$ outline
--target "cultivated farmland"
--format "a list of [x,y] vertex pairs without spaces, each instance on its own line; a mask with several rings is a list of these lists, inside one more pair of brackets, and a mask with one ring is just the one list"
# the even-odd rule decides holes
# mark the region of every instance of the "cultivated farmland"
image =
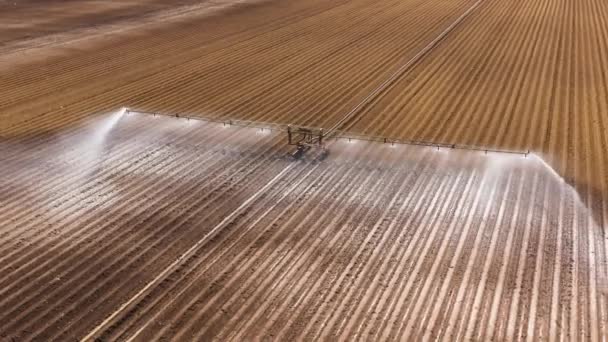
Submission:
[[[142,0],[125,2],[72,1],[43,3],[39,1],[0,2],[0,43],[0,340],[251,340],[255,339],[298,340],[605,340],[608,336],[608,67],[608,7],[599,0],[566,1],[438,0],[183,1],[178,3]],[[296,159],[282,129],[288,124],[330,130],[324,151],[315,148]],[[231,125],[230,120],[251,120],[251,128]],[[420,145],[394,143],[396,139]]]
[[[478,339],[597,338],[606,332],[601,279],[605,280],[603,232],[574,190],[535,157],[449,150],[343,140],[333,143],[331,153],[325,159],[292,161],[284,150],[284,136],[256,129],[225,127],[220,124],[134,114],[112,115],[64,133],[1,145],[4,153],[12,152],[3,167],[3,218],[9,223],[2,235],[2,320],[4,337],[54,339],[81,338],[98,326],[95,335],[107,339],[138,339],[143,341],[164,336],[185,339],[274,337],[278,339],[307,338],[354,338],[401,339],[406,336]],[[43,186],[33,183],[46,178]],[[187,257],[173,264],[185,252]]]

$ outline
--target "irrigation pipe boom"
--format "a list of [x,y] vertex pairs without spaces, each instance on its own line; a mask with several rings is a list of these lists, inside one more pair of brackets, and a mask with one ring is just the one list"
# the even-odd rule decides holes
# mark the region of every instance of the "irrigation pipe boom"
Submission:
[[[207,122],[220,124],[226,127],[238,127],[288,133],[288,144],[293,145],[304,145],[309,147],[320,146],[324,146],[328,139],[325,129],[316,127],[291,125],[265,122],[241,120],[208,118],[200,116],[192,116],[181,114],[168,114],[164,113],[140,111],[131,109],[125,109],[125,114],[133,113],[154,116],[159,116]],[[358,134],[336,130],[331,138],[335,140],[339,140],[343,139],[364,141],[395,145],[425,146],[440,149],[454,149],[461,150],[478,151],[486,153],[496,153],[517,154],[526,157],[530,154],[530,150],[512,150],[498,149],[469,145],[444,143],[416,140],[399,139],[388,137]]]

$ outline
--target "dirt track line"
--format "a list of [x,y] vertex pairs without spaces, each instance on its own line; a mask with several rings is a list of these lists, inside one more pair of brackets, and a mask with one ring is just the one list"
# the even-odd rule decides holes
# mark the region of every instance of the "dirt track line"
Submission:
[[[391,136],[400,134],[398,132],[412,131],[413,128],[409,128],[410,124],[415,123],[420,123],[417,125],[426,125],[425,120],[419,117],[426,111],[420,110],[415,113],[413,119],[395,123],[398,117],[394,115],[380,115],[374,116],[367,125],[360,125],[365,127],[366,132],[375,131],[374,127],[383,127],[383,135]],[[394,99],[390,101],[391,105],[398,106],[402,109],[407,101],[416,94],[420,92],[422,88],[436,90],[446,85],[440,85],[433,83],[428,85],[428,80],[430,80],[432,75],[436,74],[441,70],[446,68],[446,60],[464,60],[453,55],[452,58],[437,61],[432,69],[422,75],[427,81],[423,82],[414,90],[410,92],[401,94],[403,96],[394,96]],[[477,25],[477,22],[473,21],[469,27]],[[435,99],[437,102],[437,97],[429,96],[429,99]],[[410,136],[420,136],[419,132]],[[420,131],[420,127],[416,126],[416,131]],[[460,66],[467,65],[460,62]],[[442,97],[440,102],[446,101]],[[487,52],[492,51],[488,47]],[[408,128],[403,128],[404,124]]]
[[[196,57],[192,58],[187,58],[184,62],[182,59],[182,61],[178,63],[172,62],[173,67],[167,67],[167,66],[163,64],[158,66],[158,68],[162,69],[162,70],[154,72],[153,74],[145,75],[144,78],[150,78],[162,73],[167,73],[169,69],[176,67],[183,68],[181,69],[186,68],[185,63],[196,63],[198,59],[199,61],[201,57]],[[272,32],[279,31],[285,26],[281,26],[276,28],[272,28],[272,30],[265,32],[259,34],[261,35],[266,34]],[[239,42],[239,44],[247,41],[254,40],[252,39],[256,37],[249,37]],[[180,75],[179,73],[175,73],[174,69],[170,73],[170,74],[175,75]],[[166,80],[163,82],[158,82],[162,88],[162,84],[167,84]],[[222,51],[225,47],[218,49],[218,51]],[[46,113],[42,115],[45,115],[51,112],[46,112]],[[120,67],[124,69],[124,65]],[[20,126],[20,123],[15,124]],[[184,53],[181,55],[185,55],[185,51]],[[130,84],[128,84],[123,85],[126,86]],[[13,127],[9,127],[9,129],[11,128]],[[108,88],[111,89],[112,87]],[[30,120],[25,120],[28,121]]]
[[[144,237],[144,238],[143,242],[144,240],[144,244],[146,244],[145,240],[146,241],[145,239],[148,239],[148,237]],[[75,288],[74,291],[71,292],[74,292],[78,291],[78,288]],[[152,244],[156,244],[158,242],[152,241]],[[146,265],[142,266],[142,268],[144,268],[148,266],[149,265]],[[124,268],[126,265],[121,266]],[[78,286],[83,286],[81,285],[80,285]]]
[[[278,255],[279,259],[276,260],[272,266],[270,275],[275,274],[285,267],[291,267],[290,262],[289,255],[283,255],[288,252],[284,247],[272,252],[273,254]],[[338,209],[338,205],[333,203],[327,203],[327,210],[326,214],[322,215],[317,218],[318,222],[324,222],[328,214]],[[295,225],[294,232],[298,230],[298,228],[304,227],[305,223],[310,220],[314,210],[309,210],[304,219],[300,220],[293,225]],[[249,265],[259,258],[259,254],[254,254],[248,260],[246,257],[246,262],[239,264],[239,268],[245,269],[249,267]],[[308,234],[302,238],[298,239],[299,243],[298,245],[294,247],[294,250],[298,249],[300,245],[304,244],[312,238],[312,235]],[[252,282],[252,276],[242,280],[243,281],[248,280],[241,285],[242,287],[250,286]],[[324,203],[329,200],[330,191],[327,191],[320,203]],[[279,241],[280,237],[280,234],[274,234],[271,241]],[[340,186],[344,181],[336,181],[334,187],[336,188]],[[350,184],[345,193],[349,193],[354,190]],[[283,239],[294,239],[293,233]],[[241,277],[241,271],[232,277],[236,278]],[[347,195],[343,194],[337,199],[341,201]],[[205,307],[200,309],[199,312],[203,312],[210,303],[207,303]],[[293,217],[286,223],[289,224],[294,221]],[[357,177],[353,178],[353,184],[356,184]],[[183,310],[179,313],[179,317],[183,316]],[[195,297],[190,300],[192,301],[197,299],[200,297]],[[181,327],[180,330],[184,330],[188,327]],[[274,279],[271,275],[266,279]],[[253,286],[259,287],[259,284],[253,284]],[[216,281],[217,277],[212,279],[212,281]],[[231,285],[229,284],[224,287],[224,289]],[[234,263],[238,262],[236,258]],[[350,170],[347,174],[346,175],[350,174]],[[257,274],[257,277],[261,276]],[[155,335],[159,336],[160,334]],[[189,320],[195,319],[193,318]]]
[[375,89],[341,119],[325,133],[325,136],[330,137],[345,123],[355,116],[366,105],[379,94],[388,88],[391,84],[425,56],[456,27],[471,13],[478,7],[483,0],[477,0],[472,6],[459,17],[449,26],[427,45],[386,80]]
[[[70,310],[74,310],[74,308],[77,304],[78,303],[73,303],[70,307],[69,311]],[[145,265],[141,266],[141,267],[145,268],[149,266],[149,264],[153,261],[148,261]],[[110,297],[110,295],[106,295],[106,297],[101,299],[99,302],[102,302]],[[129,280],[124,280],[126,281],[122,281],[122,284],[119,286],[124,286],[124,283],[128,281]],[[166,234],[165,232],[165,236],[167,236],[172,232],[170,231],[169,230]],[[127,265],[123,265],[121,268],[121,270],[128,266]],[[150,246],[145,249],[147,250],[149,249],[153,246]],[[106,283],[111,280],[108,279],[108,280],[103,281]],[[77,292],[77,288],[76,290],[72,291],[73,293]],[[159,242],[157,242],[152,241],[156,244]],[[148,237],[145,238],[148,239]],[[89,295],[88,293],[87,296]]]
[[[161,314],[165,314],[169,307],[175,307],[186,291],[191,291],[194,285],[194,281],[182,276],[181,278],[173,281],[174,286],[170,288],[172,299],[167,299],[162,303],[163,298],[154,299],[154,302],[146,307],[146,312],[152,312],[152,316],[141,323],[138,330],[125,341],[130,342],[136,338],[147,328],[149,324],[157,319]],[[224,257],[230,257],[227,251],[236,248],[242,240],[244,235],[251,231],[258,225],[261,220],[267,217],[270,212],[276,208],[274,204],[251,222],[247,222],[246,230],[238,232],[241,234],[225,251],[220,254],[216,254],[217,248],[209,252],[206,256],[198,258],[197,263],[191,266],[188,271],[183,273],[187,275],[192,275],[191,279],[197,279],[204,273],[208,271],[210,267]],[[244,247],[240,248],[241,252],[227,268],[232,266],[242,260],[249,260],[249,264],[239,264],[243,269],[247,268],[250,263],[255,263],[259,258],[256,254],[248,257],[246,253],[255,242],[255,240]],[[341,184],[340,179],[336,179],[336,173],[332,174],[331,177],[325,174],[326,170],[321,175],[314,178],[301,194],[309,194],[309,190],[318,183],[321,178],[326,177],[329,179],[322,180],[321,183],[329,181],[335,184]],[[280,217],[289,217],[293,218],[297,216],[284,214],[295,205],[296,201],[294,201],[281,213]],[[172,314],[172,317],[181,317],[189,306],[183,304],[182,309]],[[159,339],[165,330],[164,328],[158,331],[155,336],[147,338],[154,340]],[[304,212],[306,207],[301,205],[296,212]],[[154,306],[162,304],[162,309],[158,310],[154,310]],[[269,227],[273,225],[279,220],[277,218],[268,224]],[[271,238],[277,240],[278,231]],[[298,181],[296,186],[300,186],[303,181]],[[198,297],[194,297],[190,301],[198,300]],[[324,196],[329,197],[330,192],[327,192]],[[314,211],[310,210],[308,215],[312,215]],[[211,282],[217,281],[217,277],[211,280]],[[328,207],[328,212],[331,212],[331,207]],[[267,230],[257,236],[267,233]],[[349,175],[350,170],[344,174]],[[287,223],[293,223],[291,220]],[[274,279],[269,276],[268,279]]]
[[[325,100],[315,103],[314,107],[307,109],[308,118],[300,113],[291,113],[297,116],[299,122],[301,118],[311,119],[309,114],[321,111],[332,112],[337,112],[336,107],[342,107],[341,101],[328,100],[338,96],[344,99],[348,99],[357,98],[362,86],[373,82],[372,78],[382,71],[388,69],[382,64],[394,64],[389,62],[397,58],[398,52],[393,52],[382,57],[379,61],[380,63],[375,65],[373,69],[368,70],[363,74],[367,74],[363,80],[348,81],[348,77],[344,82],[351,85],[345,89],[333,88],[328,96],[324,96]],[[371,39],[383,45],[373,45],[378,51],[382,51],[384,47],[392,41],[384,38],[386,32],[382,33],[385,29],[389,28],[397,23],[398,26],[415,28],[424,24],[418,21],[410,21],[405,26],[396,19],[391,17],[390,23],[386,24],[382,23],[374,32],[375,37],[359,37],[356,41],[350,42],[354,45],[368,44]],[[343,78],[349,73],[344,70],[349,70],[353,68],[354,61],[351,54],[345,53],[344,49],[338,53],[342,56],[336,57],[344,60],[341,62],[338,60],[334,60],[331,68],[330,74],[320,71],[324,74],[324,78],[338,79]],[[370,49],[361,48],[364,53],[358,54],[358,59],[362,60],[376,58]],[[402,46],[406,52],[415,44],[419,44],[419,36],[413,41]],[[291,87],[306,88],[296,79],[292,78],[289,82]],[[274,114],[274,119],[268,119],[269,114],[264,114],[261,116],[264,120],[275,121],[277,116],[282,116],[281,111]],[[307,87],[314,87],[316,83],[320,82],[316,79],[312,80],[307,80]],[[419,16],[424,17],[432,14],[432,9],[428,9]],[[337,91],[342,91],[342,96],[334,95]],[[291,107],[295,107],[295,105],[286,105],[283,102],[282,106]],[[256,98],[256,96],[250,96],[250,98]],[[292,97],[295,99],[303,97]],[[317,108],[322,105],[324,108]],[[324,65],[325,70],[328,65]],[[326,123],[332,124],[331,121]]]
[[[273,77],[271,83],[261,79],[257,86],[253,84],[249,86],[247,92],[252,92],[247,95],[240,95],[232,101],[225,101],[226,103],[241,102],[235,107],[228,108],[225,106],[217,110],[219,112],[239,112],[243,106],[249,110],[251,105],[251,99],[258,99],[256,105],[260,102],[259,98],[262,97],[262,102],[267,101],[263,99],[265,97],[260,95],[266,92],[276,91],[275,78]],[[326,60],[331,55],[337,53],[343,53],[344,48],[354,43],[363,37],[361,37],[348,41],[347,44],[336,49],[334,45],[328,45],[326,49],[321,49],[324,53],[316,54],[311,57],[311,62],[302,64],[303,63],[298,62],[298,67],[292,71],[288,70],[292,74],[290,77],[289,83],[297,84],[298,89],[303,88],[307,88],[295,81],[291,81],[295,75],[310,71],[310,68],[305,67],[308,65],[317,64],[321,61]],[[290,101],[283,101],[273,112],[283,113],[282,107],[289,106],[285,104]],[[193,98],[200,97],[200,92],[189,90]],[[307,96],[295,96],[291,99],[305,98]],[[235,84],[243,83],[242,81],[236,80]],[[249,99],[244,102],[240,100],[242,98]],[[210,95],[210,99],[217,97]],[[330,53],[325,53],[328,48]],[[284,65],[280,67],[284,70]],[[260,94],[260,89],[264,89]]]
[[[254,284],[255,278],[263,274],[259,272],[248,277],[241,288],[246,289],[253,287],[254,291],[247,301],[239,305],[250,307],[255,304],[255,300],[259,300],[260,304],[252,315],[238,324],[234,330],[240,333],[244,332],[241,325],[246,324],[252,319],[256,319],[261,314],[266,311],[269,305],[276,299],[276,295],[265,295],[264,290],[270,287],[277,288],[284,288],[292,282],[293,275],[305,273],[307,261],[314,265],[318,264],[322,251],[318,249],[322,241],[331,241],[329,232],[337,220],[344,212],[339,206],[334,206],[332,210],[328,210],[325,215],[319,216],[319,220],[330,220],[322,231],[316,231],[320,238],[313,241],[309,239],[301,239],[294,249],[299,251],[309,243],[308,247],[298,254],[294,255],[290,252],[271,266],[269,275],[264,282]],[[359,196],[363,189],[373,178],[371,174],[359,181],[359,176],[355,175],[353,184],[362,184],[358,187],[349,186],[347,194],[341,196],[341,204],[349,198],[352,190],[352,196]],[[200,335],[217,323],[218,317],[217,313],[205,321],[194,340],[204,340],[205,336]],[[184,337],[182,333],[192,328],[196,322],[200,322],[200,315],[196,315],[178,336]],[[223,305],[235,305],[235,296],[231,296]],[[248,340],[248,336],[238,336],[227,339]],[[313,218],[309,215],[307,221],[303,221],[297,228],[302,228],[304,224]],[[281,278],[282,280],[273,284],[271,280]],[[238,281],[239,277],[234,277],[231,283]],[[300,293],[297,291],[289,291],[295,295]],[[289,303],[291,297],[283,301]],[[203,308],[200,312],[207,311]],[[334,233],[334,237],[340,235]],[[333,192],[327,191],[328,195]],[[226,285],[225,289],[230,288]],[[216,297],[214,301],[220,297]]]
[[[113,61],[111,66],[106,63],[101,63],[102,67],[92,66],[84,66],[88,69],[94,69],[85,72],[91,77],[114,75],[114,81],[109,83],[107,77],[104,82],[109,85],[108,89],[112,89],[112,84],[119,82],[124,82],[125,75],[139,75],[143,70],[134,69],[131,64],[138,62],[141,66],[143,62],[154,63],[156,71],[151,74],[145,74],[143,78],[153,77],[158,74],[175,74],[183,76],[183,73],[175,73],[175,68],[187,69],[189,64],[195,64],[200,63],[201,58],[199,53],[192,58],[193,50],[184,49],[181,45],[173,47],[174,44],[167,48],[172,48],[174,53],[170,61],[167,61],[167,56],[159,53],[156,60],[150,60],[150,56],[143,56],[142,58]],[[227,47],[221,47],[211,51],[211,54],[205,54],[209,57],[216,53],[220,53],[227,48],[248,42],[258,37],[269,34],[277,34],[286,26],[280,26],[271,30],[262,32],[257,35],[236,42],[232,45]],[[264,50],[270,48],[274,48],[279,42],[278,38],[271,44],[261,44],[248,46],[248,49],[253,50],[251,54],[255,55]],[[60,77],[66,80],[59,84],[60,90],[73,84],[78,81],[73,79],[70,74],[65,74]],[[202,46],[196,45],[196,51],[204,51],[214,44],[211,42]],[[23,94],[23,89],[15,90],[15,94],[10,94],[13,105],[18,104],[18,101],[13,101],[16,94]],[[313,31],[308,29],[302,33],[295,36],[297,37],[309,35]],[[40,89],[36,94],[37,97],[42,97],[51,93],[39,94],[45,89]],[[41,87],[36,83],[32,83],[25,86],[25,90],[30,87]],[[292,39],[291,35],[285,33],[279,38],[284,39]],[[83,67],[74,69],[72,73],[82,73]],[[99,85],[91,84],[91,88],[98,92]],[[238,57],[239,54],[232,53],[233,58],[242,59],[246,57]],[[188,42],[195,39],[189,37],[184,43],[189,43],[188,46],[193,44]],[[21,95],[23,100],[28,95]],[[166,85],[166,81],[165,84],[158,84],[162,87]],[[58,89],[54,90],[56,97]],[[128,51],[134,50],[131,46]],[[224,57],[230,57],[223,54]]]
[[198,250],[203,245],[221,229],[238,215],[270,188],[276,184],[281,178],[295,167],[298,163],[292,163],[286,167],[263,187],[246,200],[229,215],[225,218],[198,241],[194,245],[181,255],[150,282],[145,286],[129,300],[123,304],[113,313],[84,337],[81,341],[93,341],[94,336],[111,325],[118,316],[122,312],[145,296],[145,294],[162,281],[181,265],[183,261],[187,261],[189,257],[195,254]]

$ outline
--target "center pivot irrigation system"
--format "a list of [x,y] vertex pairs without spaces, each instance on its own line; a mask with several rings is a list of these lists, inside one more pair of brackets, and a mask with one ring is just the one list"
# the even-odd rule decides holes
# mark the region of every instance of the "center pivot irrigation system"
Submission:
[[473,146],[438,143],[422,141],[393,139],[386,137],[350,134],[346,132],[357,120],[358,115],[374,100],[405,74],[411,70],[420,60],[426,56],[455,28],[481,4],[483,0],[477,0],[463,13],[415,55],[406,61],[353,108],[339,119],[335,124],[327,129],[271,123],[237,120],[220,120],[196,116],[192,117],[188,116],[153,113],[124,109],[125,113],[134,112],[146,114],[171,116],[181,118],[201,120],[211,122],[219,122],[230,126],[234,125],[239,126],[256,127],[262,130],[268,129],[286,131],[288,144],[296,146],[296,150],[292,155],[297,158],[312,148],[320,148],[326,154],[328,142],[344,138],[350,141],[354,139],[390,143],[391,145],[402,144],[433,147],[438,149],[445,148],[481,151],[487,153],[500,153],[517,154],[527,157],[530,151],[515,151],[490,149]]
[[432,50],[455,28],[480,5],[483,0],[477,0],[471,6],[413,57],[406,61],[362,100],[332,126],[326,129],[319,128],[239,120],[220,120],[196,116],[192,117],[188,116],[144,112],[126,109],[125,112],[135,112],[147,114],[171,116],[181,118],[201,120],[211,122],[219,122],[230,126],[234,125],[239,126],[256,127],[262,130],[268,129],[286,131],[288,144],[297,147],[292,156],[298,158],[311,148],[319,148],[326,152],[329,142],[341,139],[353,140],[354,139],[394,144],[402,144],[433,147],[439,149],[445,148],[480,151],[486,153],[500,153],[517,154],[527,157],[531,151],[515,151],[490,149],[474,146],[438,143],[422,141],[393,139],[385,137],[351,134],[345,131],[349,129],[362,111],[368,105],[411,69]]
[[334,129],[328,130],[321,128],[254,121],[228,119],[228,120],[217,119],[199,116],[193,116],[142,111],[125,108],[124,110],[125,114],[134,113],[155,116],[160,116],[176,118],[186,120],[194,120],[221,124],[225,127],[245,127],[258,129],[263,132],[266,131],[285,132],[287,136],[287,144],[296,147],[296,151],[293,154],[297,159],[310,149],[319,149],[326,150],[332,141],[344,140],[351,141],[355,140],[373,142],[393,145],[404,145],[423,146],[435,148],[438,150],[445,149],[453,149],[475,151],[486,153],[497,153],[517,155],[528,157],[530,151],[492,149],[468,145],[440,143],[415,140],[396,139],[387,137],[367,135],[346,132]]

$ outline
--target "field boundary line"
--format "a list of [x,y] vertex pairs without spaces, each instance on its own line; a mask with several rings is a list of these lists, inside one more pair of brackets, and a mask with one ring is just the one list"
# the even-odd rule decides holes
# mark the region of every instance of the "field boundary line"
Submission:
[[246,200],[228,216],[226,217],[172,263],[167,267],[132,297],[122,305],[107,318],[89,332],[86,336],[82,338],[82,341],[94,341],[98,334],[112,325],[120,315],[132,305],[139,301],[155,287],[167,278],[173,272],[192,256],[206,243],[220,231],[223,227],[229,223],[253,202],[265,193],[268,189],[276,184],[281,178],[295,167],[299,163],[292,163],[286,167],[274,177],[264,186]]
[[340,127],[360,112],[360,110],[370,102],[374,98],[389,87],[391,85],[407,71],[429,53],[434,48],[455,28],[485,0],[478,0],[470,7],[451,24],[413,57],[409,60],[377,87],[335,124],[324,134],[324,137],[332,138],[330,136],[337,132]]

